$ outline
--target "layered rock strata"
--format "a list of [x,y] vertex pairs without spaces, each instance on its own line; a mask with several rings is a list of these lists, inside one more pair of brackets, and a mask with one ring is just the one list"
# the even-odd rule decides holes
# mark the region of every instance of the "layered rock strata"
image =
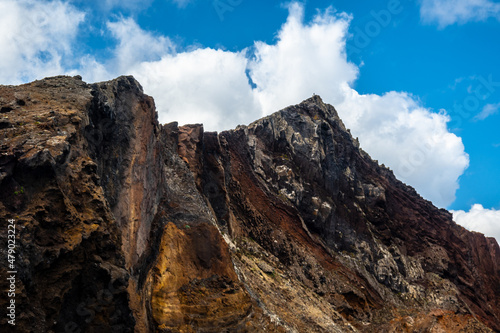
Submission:
[[[23,332],[448,332],[500,332],[500,248],[494,239],[469,231],[455,224],[450,213],[421,198],[412,188],[398,181],[390,170],[372,160],[344,126],[335,109],[316,96],[245,126],[221,133],[205,132],[202,125],[158,124],[153,98],[144,94],[141,85],[130,76],[89,85],[78,77],[54,77],[19,86],[0,86],[0,218],[4,227],[0,235],[2,244],[7,244],[7,220],[16,220],[17,315],[15,328],[9,325],[5,316],[0,319],[1,330]],[[7,265],[0,266],[2,291],[7,288]],[[8,298],[1,297],[0,307],[6,309]],[[8,257],[4,245],[1,258]]]

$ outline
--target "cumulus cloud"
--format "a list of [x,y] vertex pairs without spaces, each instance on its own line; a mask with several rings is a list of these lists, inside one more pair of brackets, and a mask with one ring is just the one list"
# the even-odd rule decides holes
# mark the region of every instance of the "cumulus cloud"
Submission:
[[277,42],[271,45],[261,42],[256,42],[254,56],[249,62],[250,77],[256,86],[255,93],[260,101],[263,112],[267,114],[312,96],[313,93],[320,95],[327,101],[336,105],[344,100],[345,94],[340,87],[351,84],[358,76],[358,68],[353,64],[347,61],[345,50],[347,31],[350,21],[350,17],[342,13],[336,13],[330,8],[318,14],[309,25],[303,22],[303,6],[293,2],[289,8],[289,17],[277,35]]
[[69,70],[67,73],[73,75],[78,74],[82,75],[83,79],[89,82],[103,81],[112,79],[120,75],[129,75],[137,72],[136,67],[143,63],[159,60],[165,55],[170,54],[176,54],[175,45],[168,37],[162,36],[157,36],[140,28],[138,24],[131,18],[122,18],[115,21],[109,21],[106,25],[109,35],[117,41],[117,43],[112,51],[113,56],[104,63],[97,61],[93,56],[89,55],[84,56],[79,59],[78,69]]
[[[252,47],[236,52],[202,48],[177,54],[170,52],[157,61],[138,61],[138,66],[133,66],[131,71],[142,83],[148,93],[155,97],[161,121],[178,121],[182,123],[202,122],[207,130],[220,130],[232,128],[240,124],[247,124],[254,120],[309,97],[314,93],[319,94],[332,103],[340,103],[345,96],[339,88],[343,84],[351,83],[357,78],[358,68],[346,60],[345,51],[345,39],[350,18],[344,14],[337,14],[330,9],[318,14],[310,24],[303,24],[303,7],[295,3],[290,5],[289,17],[277,35],[277,43],[272,45],[257,41]],[[125,26],[131,23],[123,22]],[[138,33],[138,40],[142,39]]]
[[108,68],[112,65],[117,67],[111,70],[120,73],[125,73],[132,68],[138,63],[159,60],[163,55],[175,52],[175,47],[168,37],[160,36],[154,36],[152,33],[143,31],[132,18],[125,18],[115,22],[108,22],[107,27],[115,39],[119,41],[115,49],[115,59],[109,64]]
[[337,108],[347,127],[351,128],[353,135],[358,136],[362,147],[374,158],[390,167],[399,179],[416,188],[421,195],[441,207],[446,207],[455,200],[455,193],[458,188],[458,179],[467,167],[469,163],[468,155],[464,152],[464,146],[461,139],[448,131],[446,123],[451,119],[444,113],[436,114],[420,106],[418,102],[410,95],[405,93],[389,92],[382,96],[374,95],[360,95],[354,89],[344,88],[346,98]]
[[464,24],[471,21],[483,21],[492,17],[500,20],[500,3],[495,2],[488,0],[421,0],[421,6],[420,10],[422,21],[429,23],[436,23],[442,28],[456,23],[460,24]]
[[474,204],[468,212],[461,210],[455,211],[451,211],[453,214],[453,218],[455,222],[463,226],[468,230],[480,232],[489,237],[494,237],[500,244],[500,210],[490,209],[486,209],[480,204]]
[[246,124],[261,117],[261,110],[249,84],[246,74],[247,59],[243,53],[228,52],[207,48],[171,55],[166,55],[158,62],[143,62],[133,69],[134,76],[142,83],[148,93],[154,96],[159,112],[160,122],[178,121],[182,124],[189,123],[204,123],[205,129],[212,130],[228,129],[238,124]]
[[79,25],[84,19],[85,15],[67,3],[57,1],[39,2],[27,0],[2,0],[0,4],[0,47],[0,82],[14,84],[63,73],[71,55],[73,43],[78,32]]

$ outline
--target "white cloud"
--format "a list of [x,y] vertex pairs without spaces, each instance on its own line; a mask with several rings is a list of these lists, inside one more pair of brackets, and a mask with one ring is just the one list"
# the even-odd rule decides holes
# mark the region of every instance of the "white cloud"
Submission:
[[405,93],[390,92],[382,96],[374,95],[360,95],[353,89],[346,87],[345,91],[346,97],[344,102],[338,105],[337,109],[346,126],[350,128],[354,136],[359,136],[361,147],[373,157],[391,168],[399,179],[415,187],[422,196],[432,201],[436,206],[445,207],[451,204],[455,199],[455,193],[458,188],[458,179],[467,167],[469,163],[468,155],[464,151],[464,146],[461,139],[447,130],[446,124],[450,119],[444,114],[433,113],[419,105],[412,96]]
[[88,55],[80,58],[77,67],[79,69],[72,69],[67,71],[66,74],[74,76],[75,75],[81,75],[83,79],[87,82],[96,82],[108,80],[112,79],[116,77],[116,72],[111,73],[107,66],[97,61],[93,56]]
[[79,25],[84,19],[84,14],[68,4],[60,1],[52,1],[40,2],[28,0],[17,1],[13,0],[2,0],[0,4],[0,51],[0,82],[12,84],[22,83],[47,76],[60,74],[65,71],[64,61],[71,55],[73,43],[77,34]]
[[261,42],[255,42],[255,58],[249,62],[250,75],[253,81],[257,86],[255,93],[261,103],[263,112],[267,114],[310,97],[314,93],[320,95],[328,102],[336,105],[344,100],[345,95],[341,87],[351,83],[357,78],[358,68],[353,64],[347,61],[345,51],[346,38],[350,17],[344,14],[337,14],[330,9],[318,14],[310,24],[304,25],[303,20],[303,7],[296,3],[292,3],[289,9],[290,13],[286,23],[282,27],[277,36],[278,42],[272,46]]
[[500,103],[495,103],[497,104],[488,104],[484,106],[481,112],[477,115],[476,115],[474,119],[477,120],[483,120],[494,114],[498,113],[500,109]]
[[68,74],[74,75],[78,74],[82,75],[83,79],[88,82],[92,82],[110,80],[120,75],[128,75],[138,73],[134,68],[143,63],[160,60],[164,56],[170,54],[175,54],[175,46],[168,37],[162,36],[155,36],[153,33],[142,30],[132,18],[121,18],[117,21],[107,22],[106,26],[110,35],[118,42],[113,50],[113,56],[104,63],[98,62],[93,56],[89,55],[80,58],[78,69],[68,70]]
[[456,211],[451,211],[453,214],[453,218],[455,222],[472,231],[480,232],[489,237],[494,237],[500,244],[500,210],[490,209],[486,209],[480,204],[474,204],[468,213],[462,210]]
[[488,0],[421,0],[421,6],[420,10],[422,21],[429,23],[437,23],[442,28],[456,23],[460,24],[464,24],[471,21],[483,21],[492,17],[500,20],[500,3],[495,2]]
[[218,130],[231,128],[238,124],[246,124],[261,117],[261,110],[249,85],[245,72],[247,60],[243,53],[228,52],[207,48],[171,55],[166,55],[158,62],[144,62],[134,68],[133,73],[145,88],[146,92],[154,96],[159,112],[159,117],[161,122],[177,121],[181,124],[190,123],[203,123],[206,130]]
[[115,58],[112,64],[117,67],[112,69],[113,71],[124,74],[138,63],[143,62],[159,60],[163,55],[175,52],[175,47],[169,38],[161,36],[154,36],[151,32],[146,32],[140,28],[134,20],[130,18],[126,18],[115,22],[108,22],[107,26],[114,38],[118,40],[119,42],[115,50]]

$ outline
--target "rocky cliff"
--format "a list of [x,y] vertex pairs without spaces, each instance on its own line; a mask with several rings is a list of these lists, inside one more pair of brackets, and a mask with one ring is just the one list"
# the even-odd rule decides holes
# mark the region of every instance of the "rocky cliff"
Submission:
[[[316,96],[250,124],[223,133],[205,132],[202,125],[158,124],[153,98],[144,94],[139,83],[129,76],[97,84],[85,84],[80,77],[54,77],[19,86],[0,86],[0,191],[1,290],[10,289],[7,277],[7,220],[16,221],[16,326],[10,325],[2,310],[1,332],[276,332],[500,332],[500,249],[495,240],[455,225],[450,213],[421,198],[413,189],[398,181],[390,170],[372,160],[344,126],[335,109]],[[1,295],[0,307],[5,310],[10,299]]]

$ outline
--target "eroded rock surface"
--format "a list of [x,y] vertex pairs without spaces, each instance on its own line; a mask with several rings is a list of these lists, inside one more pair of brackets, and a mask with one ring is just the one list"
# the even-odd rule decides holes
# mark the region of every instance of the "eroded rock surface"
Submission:
[[[131,76],[89,85],[77,77],[54,77],[20,86],[0,86],[0,218],[4,227],[9,219],[16,219],[17,316],[15,329],[7,324],[7,317],[0,318],[1,331],[36,332],[482,332],[500,331],[500,249],[495,240],[466,230],[453,222],[450,213],[421,198],[413,189],[398,181],[390,170],[370,159],[345,127],[332,106],[324,104],[318,96],[231,131],[219,133],[205,132],[202,125],[158,124],[154,102]],[[2,290],[7,288],[6,265],[0,266]],[[6,226],[0,234],[1,242],[6,245]],[[0,307],[6,309],[8,299],[1,297]]]

